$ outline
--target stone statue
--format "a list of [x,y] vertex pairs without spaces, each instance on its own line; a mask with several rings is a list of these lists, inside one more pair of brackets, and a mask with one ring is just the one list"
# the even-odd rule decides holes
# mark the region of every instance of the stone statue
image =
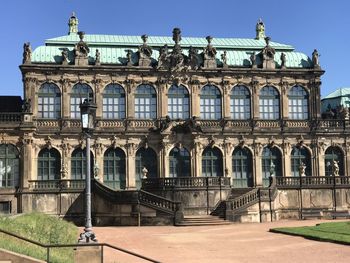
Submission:
[[270,176],[275,176],[275,166],[273,162],[274,161],[271,161],[270,166]]
[[66,177],[68,174],[68,167],[67,163],[63,163],[61,170],[61,178],[66,178]]
[[269,37],[265,37],[266,45],[263,49],[261,53],[262,54],[263,66],[264,69],[275,69],[275,60],[274,62],[275,49],[273,48],[269,45],[270,41],[270,39]]
[[227,53],[225,50],[221,55],[222,62],[223,68],[228,68],[227,61]]
[[302,162],[301,163],[299,167],[299,176],[306,176],[305,172],[306,168],[305,164]]
[[280,60],[281,58],[281,69],[285,69],[286,67],[285,63],[286,65],[286,57],[285,53],[282,52],[281,55]]
[[94,163],[93,172],[94,170],[94,179],[98,180],[99,178],[99,173],[100,169],[97,163]]
[[266,37],[265,34],[265,26],[261,18],[260,18],[256,25],[256,38],[254,39],[261,40],[259,39],[264,39]]
[[139,66],[143,67],[147,67],[151,65],[151,61],[152,49],[151,47],[147,45],[147,41],[148,37],[147,35],[142,35],[141,37],[143,41],[143,43],[140,47],[139,45],[138,53],[139,57]]
[[132,51],[131,50],[127,50],[127,64],[125,65],[129,66],[133,66],[132,61]]
[[148,171],[146,167],[147,166],[143,166],[142,173],[143,176],[142,179],[147,179]]
[[23,102],[22,111],[25,113],[31,113],[31,99],[25,99]]
[[62,65],[68,65],[68,50],[66,49],[64,49],[61,54],[62,54]]
[[317,69],[320,68],[319,61],[319,54],[317,50],[315,48],[312,54],[312,57],[313,67]]
[[333,176],[339,176],[339,162],[335,160],[333,160],[332,165],[332,170]]
[[194,48],[191,46],[190,45],[189,52],[188,61],[188,65],[191,69],[196,70],[199,68],[199,64],[198,51]]
[[95,54],[95,65],[101,65],[100,58],[100,52],[97,48]]
[[88,46],[84,40],[83,41],[85,33],[81,31],[78,32],[78,33],[80,40],[76,45],[75,44],[74,51],[75,65],[79,65],[84,66],[88,65],[88,55],[90,51],[89,47]]
[[256,54],[257,53],[253,52],[250,57],[251,65],[252,68],[257,68],[256,61]]
[[173,39],[175,43],[175,44],[169,58],[170,64],[170,68],[168,68],[172,71],[178,72],[183,70],[184,69],[184,65],[185,59],[183,54],[182,53],[182,49],[179,43],[181,40],[181,30],[178,28],[174,28],[172,34],[173,32]]
[[206,39],[208,42],[208,43],[207,47],[204,48],[203,53],[203,60],[204,60],[203,64],[204,68],[215,68],[217,67],[216,60],[216,54],[217,52],[215,48],[211,44],[213,37],[209,36],[207,36]]
[[159,51],[158,64],[157,68],[167,68],[169,63],[168,58],[168,46],[166,45],[164,45]]
[[31,62],[31,56],[32,52],[30,42],[26,42],[28,43],[24,43],[23,50],[23,64],[30,64]]

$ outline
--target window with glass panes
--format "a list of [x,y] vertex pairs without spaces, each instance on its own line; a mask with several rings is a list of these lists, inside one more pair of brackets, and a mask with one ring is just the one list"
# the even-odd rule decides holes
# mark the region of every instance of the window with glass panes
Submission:
[[259,107],[260,119],[267,120],[278,120],[280,117],[280,104],[278,91],[273,87],[269,86],[265,86],[267,87],[263,87],[260,91],[259,100]]
[[55,84],[51,83],[44,83],[40,88],[38,92],[38,118],[55,119],[60,118],[61,116],[61,94],[59,89]]
[[232,88],[230,98],[230,107],[231,117],[232,119],[241,120],[246,120],[251,118],[251,111],[250,94],[248,89],[244,86],[239,85],[241,86],[236,86]]
[[116,149],[112,148],[106,151],[104,155],[104,184],[105,184],[112,188],[117,189],[125,189],[126,187],[126,175],[125,154],[121,149],[117,148]]
[[288,93],[289,119],[299,120],[303,120],[308,119],[308,94],[303,87],[297,86],[293,86]]
[[336,161],[339,168],[339,175],[345,175],[344,172],[344,156],[341,150],[337,147],[328,147],[325,152],[325,174],[326,176],[330,176],[333,175],[333,162]]
[[223,176],[223,163],[222,154],[219,149],[215,147],[215,148],[208,147],[204,149],[202,156],[202,176],[209,177]]
[[115,84],[108,84],[104,90],[103,95],[103,103],[102,108],[103,114],[103,118],[108,119],[124,119],[125,117],[125,92],[123,88],[119,85]]
[[154,88],[150,85],[146,85],[145,84],[138,86],[135,93],[135,118],[140,119],[155,119],[157,116],[157,103],[156,92]]
[[190,175],[190,155],[186,148],[178,148],[176,147],[171,150],[169,157],[170,177],[189,177]]
[[251,154],[248,149],[244,148],[237,148],[233,151],[232,156],[232,174],[234,182],[234,185],[236,182],[236,186],[242,187],[253,186],[252,164],[252,158]]
[[[87,163],[86,158],[86,151],[79,148],[74,150],[71,156],[71,177],[74,181],[75,180],[85,179],[86,173],[86,167]],[[92,153],[90,153],[90,160],[91,164],[90,168],[91,170],[91,174],[93,174],[93,170],[94,162]]]
[[[267,179],[271,176],[271,172],[273,171],[273,175],[276,176],[282,176],[281,163],[281,154],[277,147],[272,147],[274,148],[268,147],[264,147],[262,154],[262,168],[263,178]],[[271,165],[272,167],[274,169],[271,169]]]
[[74,84],[70,97],[70,110],[71,118],[76,119],[80,119],[80,103],[82,103],[85,99],[92,100],[93,98],[93,92],[90,86],[84,83],[79,83],[75,85]]
[[221,95],[220,90],[216,87],[212,85],[206,85],[201,89],[200,100],[200,116],[202,119],[215,120],[221,119]]
[[60,156],[59,152],[55,149],[53,148],[49,149],[45,148],[40,151],[38,155],[38,172],[37,179],[40,180],[52,180],[59,179],[60,172],[61,168],[61,163]]
[[168,114],[171,119],[185,119],[189,118],[189,93],[187,89],[184,86],[180,85],[181,86],[172,85],[169,90],[168,93]]
[[291,170],[292,176],[300,176],[300,169],[302,164],[306,166],[305,171],[306,176],[311,176],[311,160],[310,155],[306,148],[304,147],[294,147],[291,154]]
[[19,153],[15,146],[10,144],[1,144],[0,147],[0,188],[14,188],[19,186]]

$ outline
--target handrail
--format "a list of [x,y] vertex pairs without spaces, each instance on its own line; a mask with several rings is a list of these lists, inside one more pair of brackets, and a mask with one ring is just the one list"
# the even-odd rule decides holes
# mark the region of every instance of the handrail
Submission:
[[155,206],[159,208],[164,210],[168,210],[170,212],[174,213],[179,210],[180,206],[181,206],[181,202],[176,202],[169,199],[164,198],[145,191],[143,190],[139,190],[139,199],[140,203]]
[[300,187],[306,188],[310,187],[312,188],[317,187],[321,187],[325,188],[329,187],[333,188],[334,187],[349,186],[350,184],[350,176],[309,176],[283,176],[281,177],[276,177],[276,186],[279,188],[302,188]]
[[230,177],[225,177],[219,176],[217,177],[177,177],[155,178],[148,178],[142,180],[142,187],[146,189],[153,188],[159,189],[160,188],[195,188],[218,187],[230,187]]
[[52,180],[28,180],[29,186],[31,189],[36,190],[52,190],[73,189],[84,189],[85,187],[85,179],[56,179]]
[[[71,244],[45,244],[26,238],[10,232],[2,229],[0,229],[0,232],[35,245],[42,247],[47,249],[47,262],[50,262],[50,248],[55,248],[76,247],[97,247],[95,246],[103,247],[105,246],[125,253],[142,259],[146,260],[150,262],[158,263],[161,262],[150,258],[136,253],[116,246],[106,243],[87,243],[81,244],[83,243]],[[102,248],[102,254],[104,250]],[[101,256],[102,256],[103,259],[103,253]]]
[[226,204],[229,205],[229,210],[237,210],[253,203],[254,203],[259,200],[259,193],[260,189],[258,188],[256,188],[246,193],[231,200],[226,201]]

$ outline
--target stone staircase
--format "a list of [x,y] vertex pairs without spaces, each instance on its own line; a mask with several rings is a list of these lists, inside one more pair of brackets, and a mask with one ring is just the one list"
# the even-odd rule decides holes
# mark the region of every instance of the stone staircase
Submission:
[[207,226],[224,225],[228,225],[232,223],[217,216],[209,215],[197,215],[195,216],[185,216],[183,220],[182,221],[175,224],[175,226]]

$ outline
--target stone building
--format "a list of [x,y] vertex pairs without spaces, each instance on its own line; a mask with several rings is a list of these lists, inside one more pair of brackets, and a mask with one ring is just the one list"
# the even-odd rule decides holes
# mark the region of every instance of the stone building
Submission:
[[[350,163],[350,146],[347,120],[321,120],[320,99],[321,76],[324,72],[319,65],[317,49],[311,57],[296,51],[292,46],[271,41],[265,34],[265,24],[260,20],[256,26],[256,37],[252,39],[228,38],[205,38],[183,37],[180,28],[173,28],[172,37],[147,36],[95,35],[78,31],[78,18],[73,14],[69,20],[69,35],[49,39],[32,51],[30,43],[24,44],[23,63],[20,67],[23,76],[24,98],[21,112],[2,112],[0,122],[1,141],[0,152],[2,183],[0,201],[12,213],[35,210],[66,216],[80,195],[85,174],[85,142],[81,130],[79,105],[85,98],[97,103],[96,126],[92,140],[92,169],[100,190],[107,195],[115,190],[114,194],[130,193],[141,188],[154,194],[153,198],[162,197],[171,202],[182,203],[188,213],[209,213],[218,208],[221,201],[237,198],[255,190],[271,188],[271,177],[275,177],[282,188],[292,181],[290,185],[299,186],[293,179],[308,178],[347,177]],[[287,191],[287,206],[269,199],[271,218],[281,218],[283,208],[296,213],[301,210],[300,205],[290,208],[288,204],[301,202],[299,196]],[[349,192],[345,188],[342,210],[349,208]],[[156,203],[142,195],[141,201],[148,200],[157,211]],[[282,190],[277,190],[277,199],[281,198]],[[134,207],[124,209],[132,214]],[[173,192],[177,184],[180,192]],[[179,194],[185,188],[190,192]],[[230,207],[226,203],[226,216]],[[321,178],[311,184],[319,184]],[[255,217],[247,217],[251,222]]]

